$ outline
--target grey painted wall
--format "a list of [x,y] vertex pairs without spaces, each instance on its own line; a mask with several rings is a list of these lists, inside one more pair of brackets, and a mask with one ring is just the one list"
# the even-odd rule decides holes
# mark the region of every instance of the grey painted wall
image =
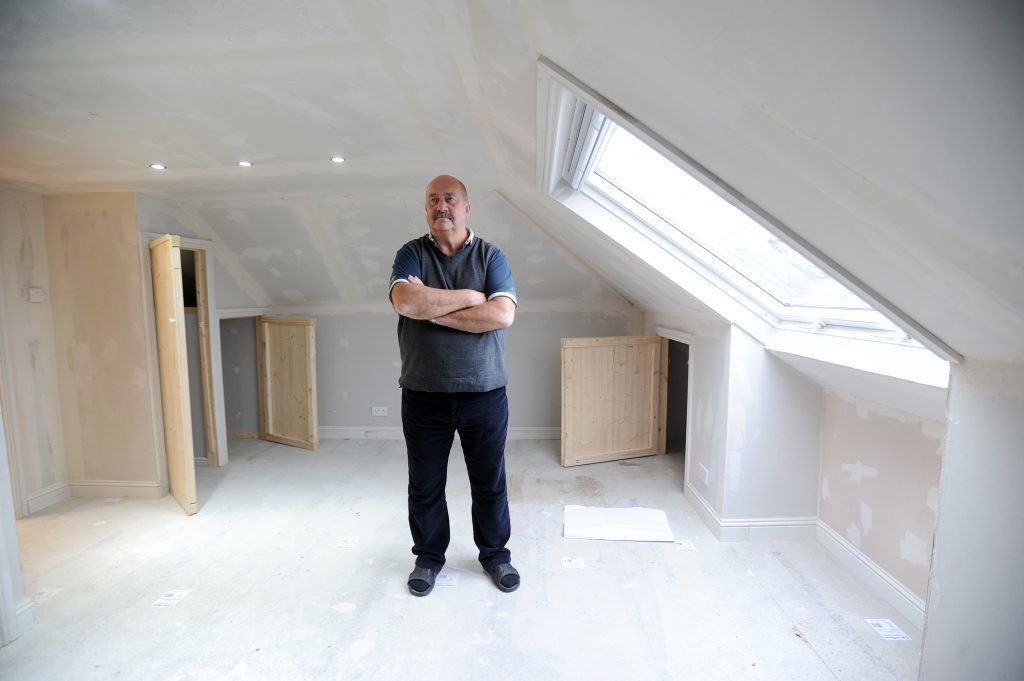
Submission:
[[192,428],[193,452],[195,457],[207,457],[205,420],[204,419],[200,351],[198,314],[193,310],[186,310],[185,316],[186,328],[186,339],[187,367],[189,379],[190,409]]
[[220,320],[225,417],[228,432],[259,432],[257,367],[256,356],[256,331],[255,318],[240,318]]
[[[400,358],[396,333],[397,315],[386,308],[381,312],[366,312],[317,316],[317,382],[320,426],[347,428],[400,428]],[[558,428],[561,420],[560,383],[560,338],[570,337],[631,335],[639,331],[637,318],[630,307],[623,306],[618,312],[556,311],[533,312],[521,309],[507,335],[507,357],[509,373],[510,428]],[[372,406],[388,407],[388,417],[371,417]]]

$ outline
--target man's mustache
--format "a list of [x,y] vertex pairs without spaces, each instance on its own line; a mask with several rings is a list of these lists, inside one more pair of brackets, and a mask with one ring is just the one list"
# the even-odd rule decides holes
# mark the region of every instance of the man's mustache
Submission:
[[453,220],[453,217],[451,213],[447,211],[436,211],[433,215],[433,219],[435,220],[443,218],[450,220]]

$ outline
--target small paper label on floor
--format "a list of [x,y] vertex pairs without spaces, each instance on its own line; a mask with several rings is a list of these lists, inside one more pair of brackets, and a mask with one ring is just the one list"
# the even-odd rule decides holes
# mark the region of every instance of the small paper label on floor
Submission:
[[42,588],[31,599],[36,603],[41,603],[50,599],[62,591],[62,588]]
[[343,537],[339,539],[338,548],[352,548],[358,543],[359,539],[356,537]]
[[905,641],[913,640],[904,632],[890,619],[867,619],[866,621],[884,640]]
[[437,586],[450,587],[457,587],[459,583],[460,573],[456,572],[443,572],[437,576],[436,583]]
[[563,558],[563,566],[567,569],[584,569],[584,560],[582,556],[567,556]]
[[697,550],[693,542],[689,540],[682,540],[674,542],[674,545],[677,551],[684,552],[696,552]]
[[190,593],[190,590],[173,590],[167,592],[154,602],[152,606],[163,607],[172,607],[176,605]]

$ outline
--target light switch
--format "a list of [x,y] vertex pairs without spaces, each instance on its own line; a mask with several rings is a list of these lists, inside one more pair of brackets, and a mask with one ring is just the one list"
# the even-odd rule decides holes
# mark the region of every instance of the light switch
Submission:
[[45,302],[46,299],[45,290],[39,287],[30,287],[28,290],[28,299],[30,303],[40,303]]

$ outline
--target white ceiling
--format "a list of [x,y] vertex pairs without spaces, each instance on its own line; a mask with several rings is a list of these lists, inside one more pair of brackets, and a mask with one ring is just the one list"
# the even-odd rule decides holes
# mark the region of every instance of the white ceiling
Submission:
[[[509,249],[519,285],[536,298],[616,298],[616,290],[643,308],[703,321],[715,317],[648,268],[599,237],[536,189],[536,63],[543,54],[712,170],[967,357],[1024,362],[1024,52],[1024,15],[1018,2],[750,2],[746,1],[609,3],[575,1],[339,3],[324,0],[148,3],[101,0],[0,0],[0,182],[42,193],[131,189],[172,207],[233,252],[237,287],[270,302],[348,302],[380,298],[378,285],[398,244],[422,231],[421,197],[426,181],[439,172],[459,174],[470,186],[476,230]],[[548,236],[579,257],[553,253]],[[148,169],[155,160],[170,166],[163,174]],[[350,159],[339,167],[328,159],[337,152]],[[253,169],[237,168],[240,157],[254,161]]]

